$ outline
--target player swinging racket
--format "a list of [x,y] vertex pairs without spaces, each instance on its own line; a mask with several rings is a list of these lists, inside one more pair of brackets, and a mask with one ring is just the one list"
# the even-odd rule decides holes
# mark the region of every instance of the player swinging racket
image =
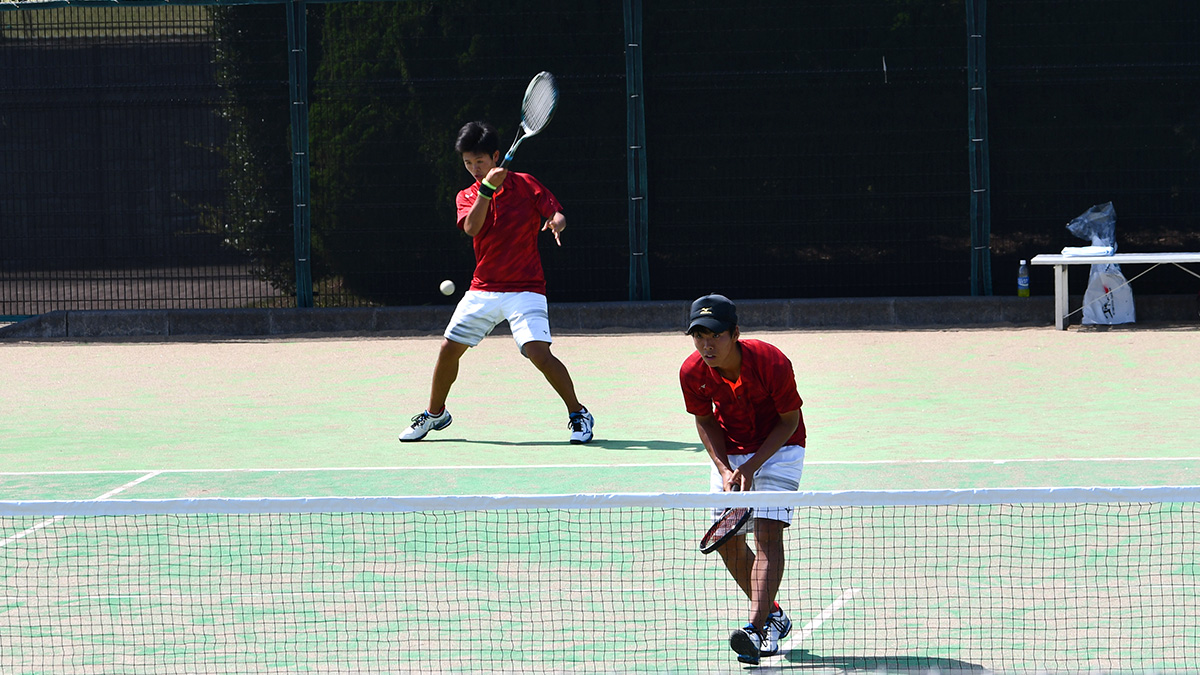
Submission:
[[[713,462],[709,487],[713,491],[797,491],[804,461],[805,428],[791,361],[776,347],[760,340],[741,339],[735,305],[727,297],[713,294],[699,298],[692,304],[688,331],[697,350],[683,362],[679,376],[687,411],[694,415],[698,435]],[[790,523],[792,508],[757,509],[745,527],[754,533],[754,548],[750,548],[744,531],[717,549],[731,576],[750,600],[749,622],[730,636],[730,645],[742,663],[758,664],[760,657],[778,654],[780,641],[790,632],[792,622],[776,601],[784,570],[784,530]]]
[[498,133],[492,126],[483,122],[470,122],[461,128],[455,145],[475,183],[457,194],[458,227],[472,238],[477,263],[469,291],[464,294],[446,328],[432,378],[429,408],[412,418],[412,424],[400,434],[400,441],[420,441],[432,430],[444,430],[453,420],[444,403],[457,376],[461,357],[501,322],[507,320],[522,354],[538,368],[565,403],[569,415],[570,443],[581,444],[592,440],[593,417],[578,400],[567,367],[552,354],[545,281],[537,245],[538,231],[550,231],[561,246],[560,235],[566,224],[559,201],[535,177],[499,167]]

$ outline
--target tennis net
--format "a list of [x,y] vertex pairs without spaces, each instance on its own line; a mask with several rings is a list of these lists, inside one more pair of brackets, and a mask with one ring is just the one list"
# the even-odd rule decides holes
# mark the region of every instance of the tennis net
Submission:
[[781,655],[762,664],[805,672],[1116,673],[1184,671],[1195,668],[1200,650],[1199,488],[1042,489],[556,496],[141,500],[0,502],[0,673],[478,672],[482,673],[741,672],[726,637],[746,620],[747,603],[715,556],[700,556],[696,544],[711,520],[711,509],[735,504],[797,507],[786,538],[789,563],[778,598],[795,623]]

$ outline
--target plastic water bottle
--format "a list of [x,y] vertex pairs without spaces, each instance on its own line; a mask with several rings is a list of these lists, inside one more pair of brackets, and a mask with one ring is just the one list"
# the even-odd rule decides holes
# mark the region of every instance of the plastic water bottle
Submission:
[[1030,297],[1029,267],[1026,260],[1020,260],[1017,283],[1017,293],[1019,297]]

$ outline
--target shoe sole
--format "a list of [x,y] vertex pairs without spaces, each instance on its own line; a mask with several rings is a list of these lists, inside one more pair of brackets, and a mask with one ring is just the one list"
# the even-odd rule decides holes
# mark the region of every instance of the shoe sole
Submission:
[[760,659],[760,651],[753,643],[748,635],[743,631],[739,630],[731,635],[729,642],[731,648],[738,653],[737,661],[753,665],[758,664]]
[[570,443],[578,445],[588,443],[592,440],[593,436],[589,435],[586,439],[580,440],[574,438],[570,439]]
[[[399,437],[400,442],[414,442],[422,440],[429,434],[428,430],[425,434],[415,438],[407,438]],[[443,430],[452,424],[453,418],[451,419],[441,426],[437,426],[430,429],[430,431],[439,431]]]

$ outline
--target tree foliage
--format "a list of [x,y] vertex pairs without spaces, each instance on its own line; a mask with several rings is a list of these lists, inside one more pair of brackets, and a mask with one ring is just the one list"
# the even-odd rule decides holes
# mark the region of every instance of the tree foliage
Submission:
[[288,81],[286,22],[280,6],[266,5],[214,7],[212,24],[218,80],[226,94],[219,111],[227,123],[228,138],[220,149],[226,163],[222,176],[228,189],[225,203],[205,205],[202,210],[202,224],[221,237],[227,246],[247,254],[256,266],[256,273],[279,290],[292,294],[295,290],[294,255],[292,221],[292,171],[289,153],[290,120],[286,102]]

